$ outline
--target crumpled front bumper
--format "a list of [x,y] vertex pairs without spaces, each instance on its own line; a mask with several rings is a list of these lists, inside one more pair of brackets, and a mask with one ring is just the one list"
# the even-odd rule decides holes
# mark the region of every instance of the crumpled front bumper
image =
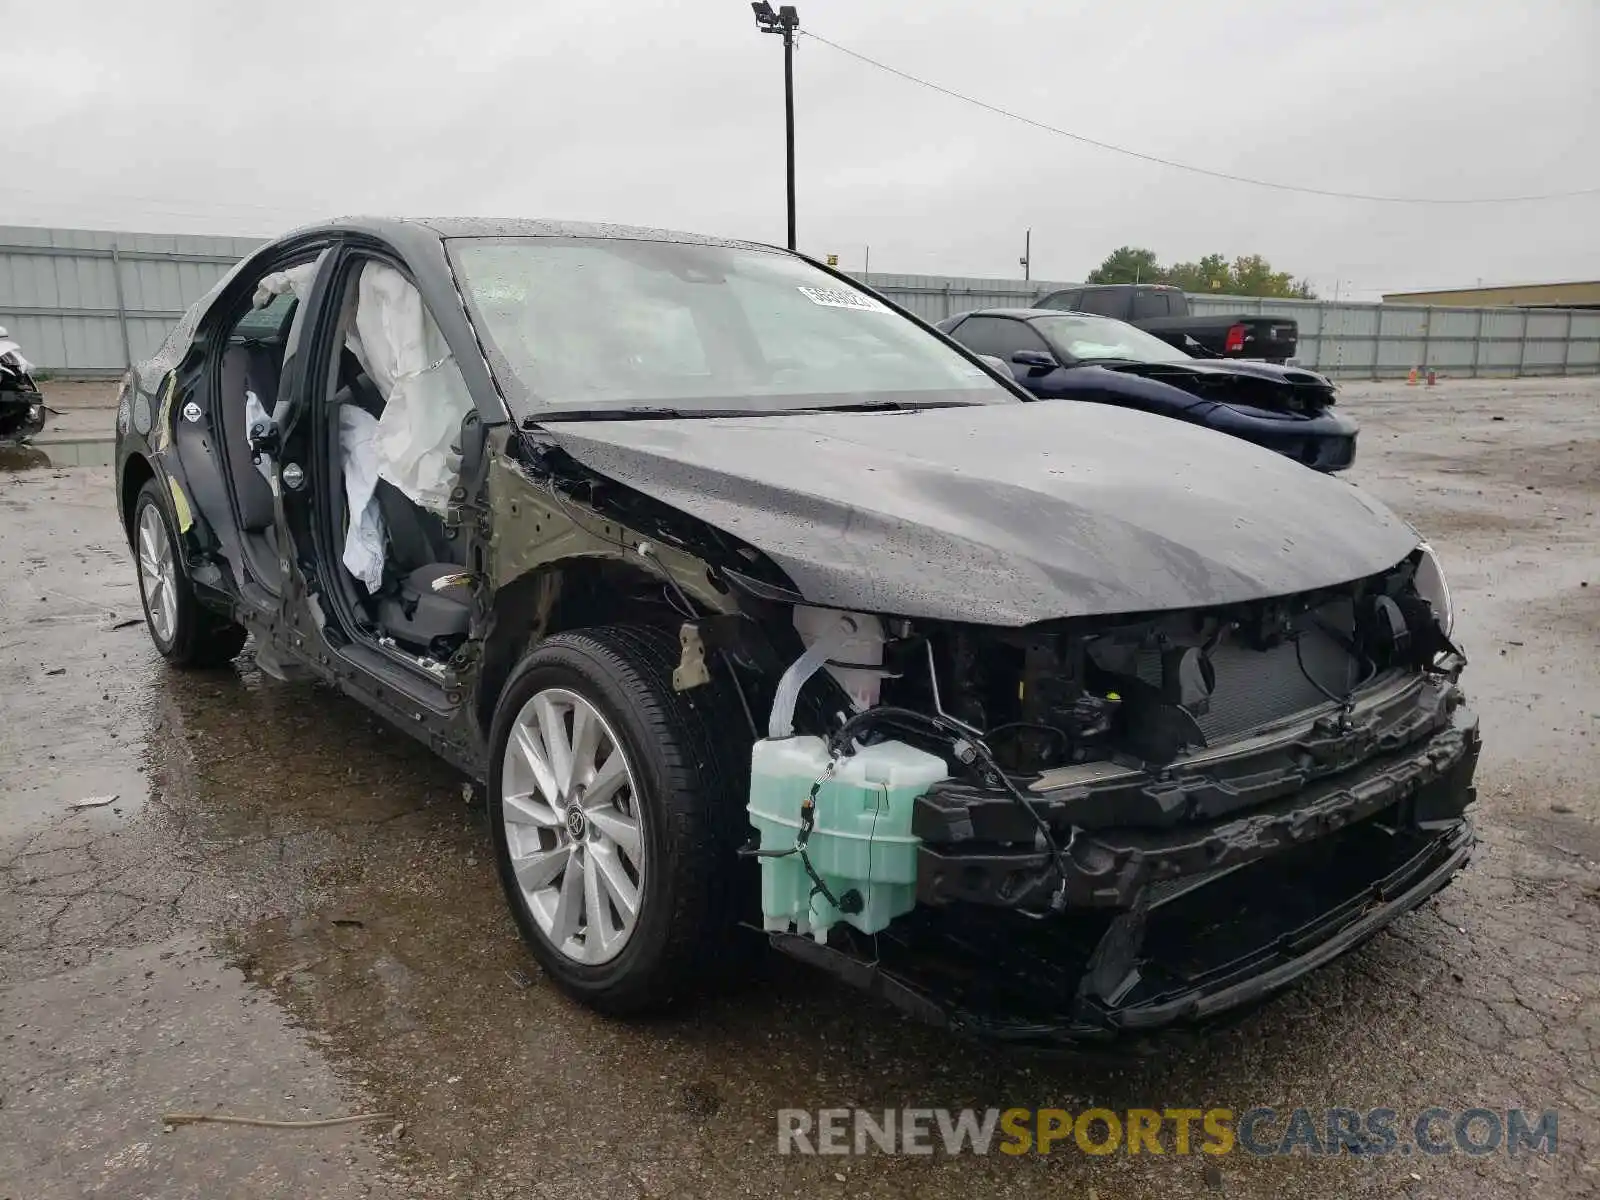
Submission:
[[1128,961],[1128,974],[1116,981],[1116,969],[1089,975],[1080,991],[1079,1016],[1111,1030],[1128,1031],[1151,1029],[1183,1021],[1200,1021],[1262,999],[1357,946],[1444,888],[1468,862],[1476,841],[1470,820],[1461,816],[1439,834],[1418,841],[1412,853],[1356,888],[1325,911],[1244,949],[1236,958],[1219,954],[1215,966],[1169,989],[1147,988],[1139,994],[1138,965]]
[[[1168,891],[1332,834],[1409,799],[1416,820],[1434,828],[1457,817],[1472,797],[1471,781],[1480,746],[1478,723],[1454,683],[1439,678],[1378,690],[1343,720],[1327,716],[1200,757],[1155,777],[1139,769],[1108,770],[1082,786],[1041,793],[1035,809],[1067,843],[1066,907],[1123,910],[1134,907],[1153,888]],[[1004,792],[938,784],[919,803],[912,827],[921,839],[918,903],[935,906],[961,902],[1046,912],[1061,882],[1054,858],[1035,842],[1031,821]]]
[[[1354,947],[1446,886],[1470,858],[1476,840],[1465,810],[1475,797],[1473,778],[1480,745],[1477,721],[1451,686],[1432,726],[1404,745],[1390,747],[1266,805],[1251,805],[1200,823],[1181,822],[1166,828],[1110,827],[1078,831],[1069,853],[1068,907],[1061,913],[1016,911],[1049,895],[1060,880],[1048,855],[976,842],[924,844],[918,909],[877,940],[872,963],[820,962],[925,1020],[992,1038],[1043,1043],[1098,1038],[1211,1018],[1260,1000]],[[832,948],[784,946],[805,958],[838,955]],[[952,797],[933,800],[947,835]]]

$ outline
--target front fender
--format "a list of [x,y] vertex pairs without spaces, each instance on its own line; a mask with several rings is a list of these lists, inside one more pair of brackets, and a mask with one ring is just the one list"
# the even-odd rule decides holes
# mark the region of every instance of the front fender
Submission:
[[1165,383],[1092,366],[1061,368],[1040,379],[1039,384],[1041,398],[1077,399],[1121,405],[1163,415],[1193,418],[1193,410],[1210,402],[1184,390]]

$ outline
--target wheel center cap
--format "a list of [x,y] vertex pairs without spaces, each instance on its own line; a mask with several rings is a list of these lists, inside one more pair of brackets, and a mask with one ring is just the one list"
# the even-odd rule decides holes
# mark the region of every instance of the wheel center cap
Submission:
[[569,834],[573,840],[578,841],[584,840],[587,833],[587,821],[583,811],[578,805],[574,804],[567,809],[566,816],[566,823]]

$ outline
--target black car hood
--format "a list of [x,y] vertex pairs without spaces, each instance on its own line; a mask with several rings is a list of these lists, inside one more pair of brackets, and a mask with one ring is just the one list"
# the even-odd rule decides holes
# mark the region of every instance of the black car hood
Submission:
[[1419,542],[1416,533],[1388,509],[1350,486],[1231,436],[1176,421],[1104,405],[1019,403],[910,411],[548,424],[543,434],[589,469],[693,515],[766,553],[809,602],[861,611],[1016,626],[1053,618],[1210,606],[1288,594],[1346,582],[1392,567]]
[[1233,375],[1244,375],[1305,386],[1331,388],[1332,384],[1326,377],[1305,368],[1254,360],[1213,358],[1193,358],[1175,363],[1150,365],[1175,366],[1200,372]]
[[1324,408],[1335,403],[1335,388],[1331,381],[1317,373],[1300,368],[1255,361],[1218,359],[1189,359],[1171,363],[1127,363],[1101,364],[1104,368],[1117,373],[1161,382],[1210,399],[1224,400],[1235,397],[1263,408],[1277,408],[1301,411]]

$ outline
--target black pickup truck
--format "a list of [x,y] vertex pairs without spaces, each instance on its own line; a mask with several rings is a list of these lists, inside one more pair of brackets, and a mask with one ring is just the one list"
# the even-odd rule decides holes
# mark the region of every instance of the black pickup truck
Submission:
[[1296,355],[1298,324],[1293,318],[1242,314],[1190,315],[1184,291],[1170,285],[1118,284],[1114,285],[1090,285],[1048,293],[1037,298],[1032,307],[1098,314],[1126,321],[1179,348],[1190,350],[1189,339],[1211,354],[1226,358],[1260,359],[1282,363]]

